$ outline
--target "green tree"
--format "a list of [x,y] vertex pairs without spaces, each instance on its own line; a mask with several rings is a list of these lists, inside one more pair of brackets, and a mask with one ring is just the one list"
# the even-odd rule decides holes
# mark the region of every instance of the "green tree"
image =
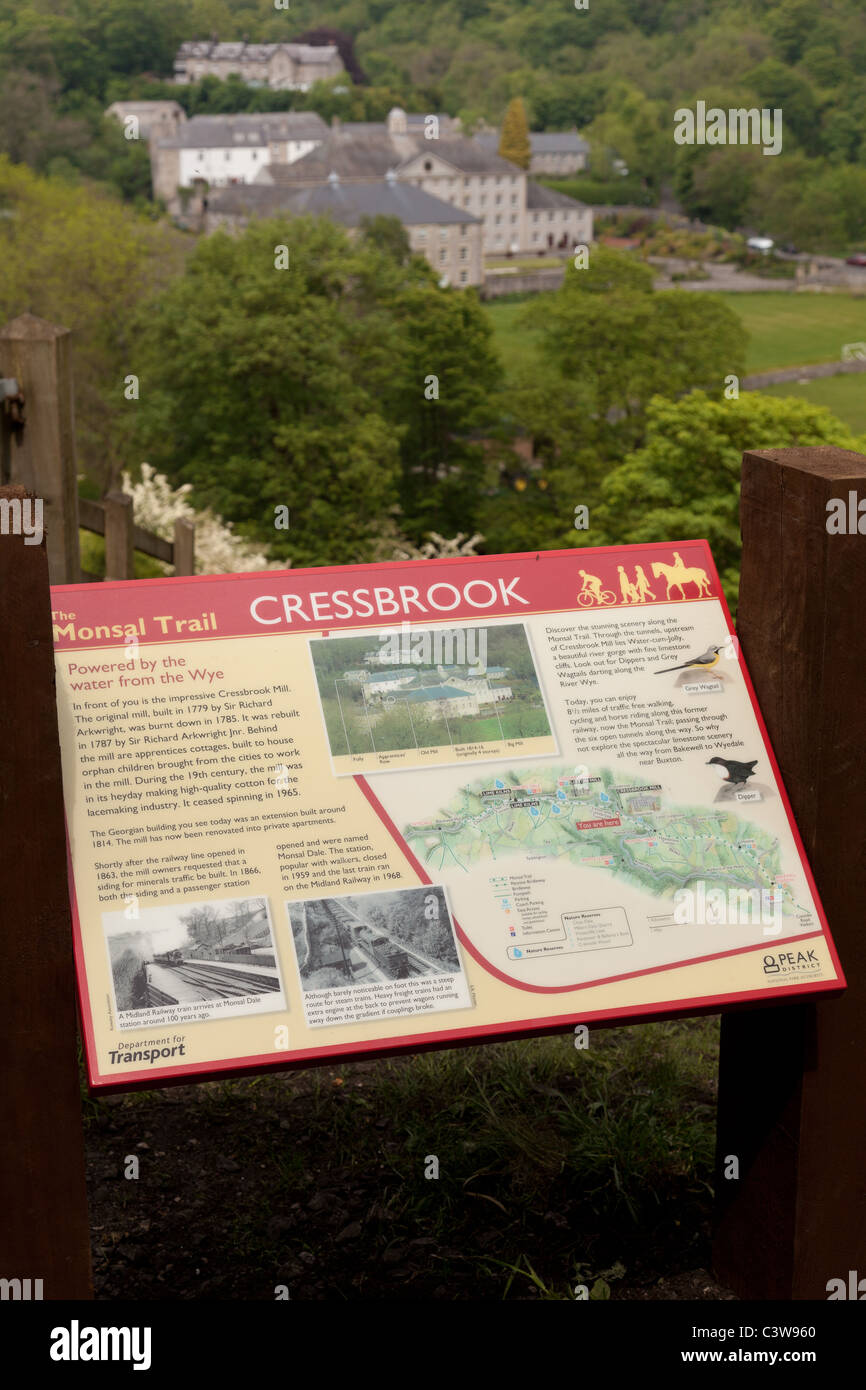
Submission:
[[0,158],[0,266],[0,322],[28,311],[71,329],[76,404],[76,439],[79,464],[102,489],[110,485],[129,462],[128,438],[137,405],[124,399],[124,378],[135,371],[133,357],[138,342],[132,319],[143,304],[180,269],[185,248],[184,239],[164,225],[139,216],[100,189],[37,176],[25,166]]
[[735,400],[714,400],[697,390],[679,400],[656,398],[649,403],[644,444],[611,470],[601,486],[601,502],[593,517],[592,542],[598,544],[638,543],[689,537],[705,537],[709,541],[729,599],[735,600],[740,557],[739,484],[743,450],[801,445],[833,445],[862,451],[866,442],[857,438],[826,409],[793,397],[776,397],[748,391]]
[[[254,222],[241,237],[219,233],[198,244],[182,276],[169,287],[139,324],[142,397],[137,415],[139,440],[153,462],[175,480],[192,483],[196,495],[236,523],[239,532],[271,542],[273,553],[304,565],[360,561],[372,558],[382,518],[396,502],[399,479],[399,435],[377,403],[386,390],[400,336],[381,304],[401,272],[394,261],[367,242],[353,245],[342,230],[325,218]],[[290,531],[274,531],[275,507],[289,507]]]
[[509,104],[503,120],[498,151],[499,155],[526,170],[530,167],[531,147],[526,111],[522,97],[514,97]]

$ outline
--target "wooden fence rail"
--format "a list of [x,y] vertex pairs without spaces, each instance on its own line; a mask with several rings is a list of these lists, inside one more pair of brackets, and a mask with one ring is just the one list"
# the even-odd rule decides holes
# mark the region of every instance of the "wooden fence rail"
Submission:
[[[79,498],[79,524],[81,528],[104,536],[106,544],[105,580],[124,580],[134,578],[134,552],[138,551],[173,566],[175,576],[191,576],[194,572],[194,524],[181,517],[174,522],[174,538],[172,543],[134,523],[133,500],[127,493],[111,492],[101,501]],[[82,571],[82,580],[96,581],[102,577]]]
[[79,527],[106,537],[106,580],[134,579],[134,554],[136,550],[174,567],[175,576],[188,576],[194,574],[194,525],[185,519],[176,520],[171,542],[135,524],[132,499],[122,492],[111,492],[101,501],[78,498],[74,432],[74,415],[69,331],[27,312],[0,329],[0,377],[11,384],[7,392],[0,395],[0,484],[20,484],[42,500],[47,541],[50,582],[54,584],[99,580],[101,576],[81,571]]

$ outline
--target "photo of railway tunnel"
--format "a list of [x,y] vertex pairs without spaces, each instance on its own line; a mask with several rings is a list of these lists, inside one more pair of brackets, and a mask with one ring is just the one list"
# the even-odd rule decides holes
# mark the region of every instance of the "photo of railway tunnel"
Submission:
[[459,973],[461,968],[452,921],[443,888],[432,886],[287,903],[296,955],[303,989],[308,991],[364,985]]

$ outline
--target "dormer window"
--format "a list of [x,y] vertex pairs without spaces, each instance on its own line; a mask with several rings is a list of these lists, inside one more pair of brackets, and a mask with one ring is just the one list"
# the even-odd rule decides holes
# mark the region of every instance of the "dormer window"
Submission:
[[423,164],[424,172],[431,172],[433,168],[433,164],[431,160],[426,159]]

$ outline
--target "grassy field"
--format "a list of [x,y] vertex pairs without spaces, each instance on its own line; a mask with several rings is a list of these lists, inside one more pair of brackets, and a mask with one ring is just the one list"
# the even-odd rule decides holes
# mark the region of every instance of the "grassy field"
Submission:
[[494,344],[504,364],[507,375],[511,378],[523,360],[534,351],[536,335],[518,327],[519,316],[525,311],[528,299],[521,300],[491,301],[484,305],[492,326],[494,335]]
[[747,366],[750,373],[805,364],[841,360],[843,344],[866,340],[866,297],[849,295],[794,294],[785,292],[738,293],[715,294],[739,315],[750,335]]
[[813,404],[826,406],[835,415],[849,425],[854,433],[866,433],[866,375],[853,374],[801,383],[788,382],[763,388],[766,393],[782,396],[795,395]]
[[[843,344],[866,341],[866,298],[857,296],[796,294],[769,291],[752,293],[724,293],[716,295],[740,316],[750,336],[747,358],[747,371],[754,372],[841,359]],[[803,384],[789,383],[769,388],[773,394],[799,396],[829,408],[856,432],[866,431],[866,378],[850,375]],[[527,301],[491,301],[484,305],[493,328],[495,344],[510,379],[535,348],[536,335],[517,326]]]

